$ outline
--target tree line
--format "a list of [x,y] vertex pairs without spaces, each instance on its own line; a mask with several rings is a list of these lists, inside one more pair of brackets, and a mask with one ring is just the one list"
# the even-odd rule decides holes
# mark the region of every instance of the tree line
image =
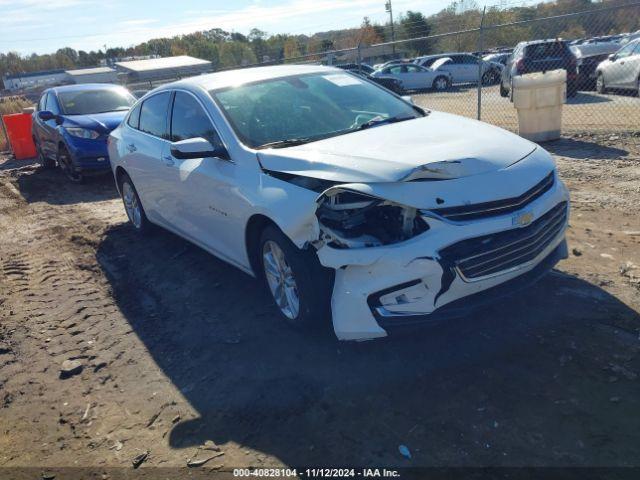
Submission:
[[[366,16],[359,27],[318,33],[311,35],[270,34],[255,27],[246,35],[217,28],[169,38],[156,38],[127,48],[118,47],[95,51],[74,50],[68,47],[59,49],[53,54],[34,54],[23,56],[15,52],[0,53],[0,75],[46,70],[79,68],[97,66],[102,59],[143,55],[157,55],[162,56],[189,55],[211,61],[215,69],[220,69],[271,61],[275,62],[307,55],[320,54],[327,51],[400,40],[478,29],[483,16],[482,11],[474,0],[456,0],[443,10],[429,17],[415,11],[408,11],[400,15],[393,25],[372,23]],[[485,31],[483,41],[485,48],[515,45],[518,41],[539,38],[577,38],[640,30],[640,16],[636,7],[617,10],[596,15],[586,15],[515,26],[508,26]],[[499,25],[622,4],[626,0],[557,0],[529,6],[508,6],[508,0],[504,5],[487,8],[484,18],[484,26]],[[478,31],[442,36],[432,39],[404,42],[398,46],[400,55],[418,55],[441,51],[474,51],[478,49]]]

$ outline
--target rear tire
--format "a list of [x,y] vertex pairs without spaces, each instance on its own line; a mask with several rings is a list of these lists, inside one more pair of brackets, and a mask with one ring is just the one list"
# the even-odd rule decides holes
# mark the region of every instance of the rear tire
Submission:
[[134,229],[140,234],[144,235],[150,232],[151,228],[151,224],[148,220],[145,212],[139,197],[131,179],[126,173],[123,173],[120,178],[119,183],[119,188],[125,209],[130,222]]
[[258,252],[263,277],[282,318],[291,326],[297,329],[308,331],[323,324],[327,320],[331,318],[330,307],[331,294],[333,283],[333,271],[321,265],[313,249],[300,250],[276,226],[267,226],[262,232]]

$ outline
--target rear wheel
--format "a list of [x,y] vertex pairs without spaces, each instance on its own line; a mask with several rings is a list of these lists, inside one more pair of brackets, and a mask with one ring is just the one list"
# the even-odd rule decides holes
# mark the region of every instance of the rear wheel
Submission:
[[314,251],[310,249],[306,250],[298,249],[280,230],[273,226],[269,226],[261,233],[260,250],[261,264],[266,284],[284,320],[291,326],[306,330],[322,324],[323,320],[330,319],[330,299],[333,274],[331,270],[321,266]]
[[450,86],[450,82],[448,78],[444,76],[439,76],[434,79],[432,86],[434,90],[441,91],[447,90]]
[[146,234],[150,229],[150,223],[147,218],[136,190],[129,176],[125,173],[123,173],[120,180],[120,190],[124,206],[129,220],[136,231],[142,234]]
[[58,164],[60,168],[67,178],[74,183],[81,183],[85,180],[81,173],[77,172],[74,168],[72,159],[70,154],[65,146],[61,146],[58,153]]

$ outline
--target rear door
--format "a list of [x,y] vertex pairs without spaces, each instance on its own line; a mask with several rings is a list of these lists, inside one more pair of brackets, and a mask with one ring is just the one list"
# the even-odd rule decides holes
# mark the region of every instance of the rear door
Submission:
[[462,62],[460,68],[460,74],[461,82],[468,83],[473,83],[477,82],[478,78],[478,65],[479,59],[472,55],[465,55],[461,56]]
[[163,91],[149,97],[142,102],[139,112],[139,118],[135,117],[137,106],[129,117],[127,128],[122,128],[122,161],[133,181],[146,213],[154,220],[163,223],[167,223],[168,211],[171,210],[173,198],[163,177],[167,168],[164,164],[162,158],[164,153],[168,151],[169,135],[168,118],[171,92]]

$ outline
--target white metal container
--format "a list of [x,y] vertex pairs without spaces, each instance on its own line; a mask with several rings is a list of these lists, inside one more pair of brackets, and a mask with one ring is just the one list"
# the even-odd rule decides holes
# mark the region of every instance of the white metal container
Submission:
[[566,100],[566,70],[555,70],[542,73],[534,73],[513,77],[513,102],[518,112],[519,126],[519,135],[533,141],[545,141],[559,138],[561,134],[562,112],[563,105]]

